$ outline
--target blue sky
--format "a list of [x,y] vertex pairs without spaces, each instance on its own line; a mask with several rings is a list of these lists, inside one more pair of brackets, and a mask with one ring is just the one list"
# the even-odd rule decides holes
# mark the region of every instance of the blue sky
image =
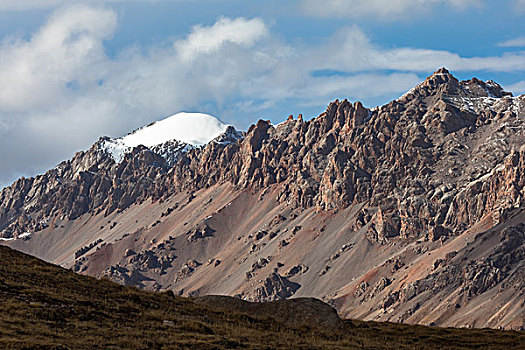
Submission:
[[402,94],[441,66],[448,67],[457,78],[466,79],[475,76],[496,81],[517,95],[525,92],[525,0],[482,1],[478,0],[296,0],[292,1],[204,0],[197,1],[109,0],[74,1],[56,0],[1,0],[0,6],[0,187],[8,184],[18,177],[35,175],[70,157],[77,151],[88,147],[102,135],[120,136],[138,127],[180,111],[195,111],[209,113],[243,130],[260,118],[280,122],[290,114],[312,117],[323,111],[328,103],[336,98],[359,100],[369,107],[386,103]]

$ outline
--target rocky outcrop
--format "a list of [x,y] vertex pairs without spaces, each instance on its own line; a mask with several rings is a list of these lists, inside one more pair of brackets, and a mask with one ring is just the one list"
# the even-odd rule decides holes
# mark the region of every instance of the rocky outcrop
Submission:
[[124,267],[118,266],[112,266],[104,271],[103,276],[108,278],[118,283],[123,285],[130,286],[144,287],[143,281],[149,281],[150,279],[146,277],[141,273],[137,270],[130,270]]
[[265,279],[261,286],[258,287],[253,291],[254,292],[245,299],[253,301],[263,302],[286,299],[292,296],[301,286],[297,283],[291,282],[286,278],[276,273],[272,273],[270,276]]

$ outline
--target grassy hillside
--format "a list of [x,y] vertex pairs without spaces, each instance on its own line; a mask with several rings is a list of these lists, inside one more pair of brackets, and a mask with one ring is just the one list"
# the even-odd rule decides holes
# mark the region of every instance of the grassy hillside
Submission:
[[262,349],[341,349],[345,348],[378,349],[525,349],[525,333],[512,331],[449,329],[347,320],[340,320],[333,309],[321,302],[313,299],[298,299],[262,304],[253,304],[226,297],[209,297],[190,299],[175,296],[171,293],[153,293],[121,286],[108,281],[82,276],[0,245],[0,349],[177,349],[181,348],[202,349],[229,349],[233,348]]

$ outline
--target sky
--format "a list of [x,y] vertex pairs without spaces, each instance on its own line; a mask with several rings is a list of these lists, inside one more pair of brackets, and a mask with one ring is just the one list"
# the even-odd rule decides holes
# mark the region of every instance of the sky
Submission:
[[8,185],[21,176],[34,176],[73,156],[75,152],[89,148],[100,136],[122,136],[139,127],[182,111],[209,113],[243,131],[260,118],[277,123],[302,112],[306,119],[318,115],[336,98],[362,101],[368,108],[384,104],[404,93],[440,67],[446,67],[459,79],[477,78],[494,80],[516,95],[525,93],[525,0],[291,0],[287,1],[227,0],[0,0],[0,188]]

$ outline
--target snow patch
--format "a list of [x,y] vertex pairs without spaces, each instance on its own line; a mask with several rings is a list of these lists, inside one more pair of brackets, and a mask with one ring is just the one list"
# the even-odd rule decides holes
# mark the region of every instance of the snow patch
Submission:
[[24,232],[17,237],[7,238],[0,237],[0,241],[11,241],[19,239],[23,239],[28,237],[32,235],[34,233],[30,232]]
[[19,239],[22,239],[30,236],[31,234],[32,236],[32,232],[25,232],[18,236]]

